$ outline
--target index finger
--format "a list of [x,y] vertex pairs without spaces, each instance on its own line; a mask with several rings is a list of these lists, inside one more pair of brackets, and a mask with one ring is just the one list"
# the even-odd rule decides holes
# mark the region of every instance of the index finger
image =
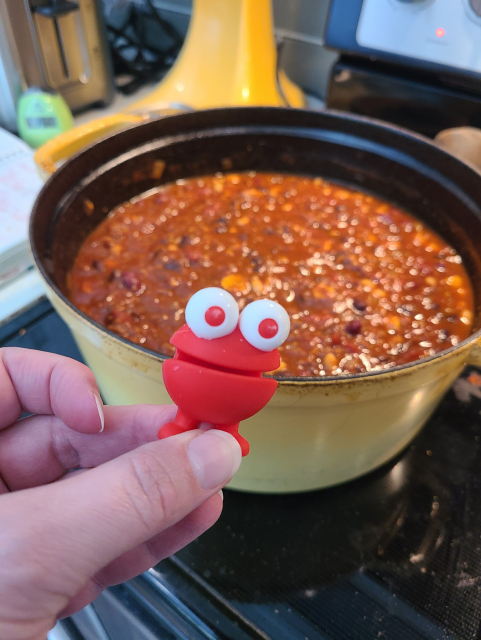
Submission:
[[47,415],[56,415],[71,429],[85,433],[99,433],[103,428],[103,411],[98,388],[94,375],[88,367],[74,360],[54,354],[27,349],[11,347],[0,349],[0,429],[9,426],[19,419],[23,411]]

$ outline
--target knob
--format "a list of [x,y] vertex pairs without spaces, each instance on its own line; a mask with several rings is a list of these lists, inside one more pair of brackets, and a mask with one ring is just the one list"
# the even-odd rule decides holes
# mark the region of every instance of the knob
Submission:
[[476,16],[481,17],[481,0],[469,0],[469,4]]

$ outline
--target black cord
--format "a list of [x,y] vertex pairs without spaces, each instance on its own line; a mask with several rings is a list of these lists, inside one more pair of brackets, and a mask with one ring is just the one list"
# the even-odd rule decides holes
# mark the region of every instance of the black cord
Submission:
[[153,0],[146,0],[147,5],[150,10],[150,14],[165,32],[173,41],[172,49],[181,47],[183,43],[183,39],[178,32],[174,26],[165,19],[162,16],[156,9],[153,4]]
[[[173,63],[183,43],[183,39],[175,27],[163,17],[155,7],[152,0],[144,0],[144,7],[138,7],[132,4],[128,11],[127,16],[122,25],[117,27],[107,24],[107,30],[111,49],[117,88],[122,93],[129,96],[145,84],[160,80]],[[147,39],[147,20],[156,25],[159,34],[158,38],[167,40],[167,45],[163,48],[152,44]]]
[[283,103],[283,106],[287,107],[291,106],[283,90],[282,85],[280,80],[281,62],[281,58],[285,43],[284,39],[280,36],[276,36],[276,53],[277,57],[276,64],[276,81],[279,94]]

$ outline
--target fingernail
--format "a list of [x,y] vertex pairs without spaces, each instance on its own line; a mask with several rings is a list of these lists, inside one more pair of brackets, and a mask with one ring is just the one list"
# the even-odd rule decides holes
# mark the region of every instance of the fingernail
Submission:
[[99,432],[100,433],[102,433],[104,429],[105,424],[103,408],[101,401],[98,395],[94,393],[92,394],[95,400],[97,407],[101,423],[101,428]]
[[240,447],[234,437],[227,433],[219,430],[212,429],[190,440],[187,446],[187,455],[193,471],[202,489],[207,490],[226,483],[233,476],[240,466],[242,456]]
[[220,490],[219,489],[218,494],[220,497],[222,501],[224,501],[224,497],[223,492],[224,491]]

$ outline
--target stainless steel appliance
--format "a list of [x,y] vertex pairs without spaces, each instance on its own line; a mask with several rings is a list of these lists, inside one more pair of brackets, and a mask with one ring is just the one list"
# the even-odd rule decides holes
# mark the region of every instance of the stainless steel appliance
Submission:
[[438,72],[469,77],[477,81],[481,80],[481,0],[331,0],[330,12],[326,32],[326,43],[334,48],[360,56],[369,57]]
[[444,128],[460,126],[481,127],[481,0],[332,0],[326,30],[326,45],[341,51],[341,59],[333,68],[327,99],[328,106],[384,119],[416,130],[432,137]]
[[66,100],[73,112],[95,103],[107,104],[111,101],[114,89],[110,58],[105,31],[100,0],[0,0],[0,125],[11,130],[15,129],[15,111],[18,98],[23,90],[31,86],[38,86],[58,91]]

